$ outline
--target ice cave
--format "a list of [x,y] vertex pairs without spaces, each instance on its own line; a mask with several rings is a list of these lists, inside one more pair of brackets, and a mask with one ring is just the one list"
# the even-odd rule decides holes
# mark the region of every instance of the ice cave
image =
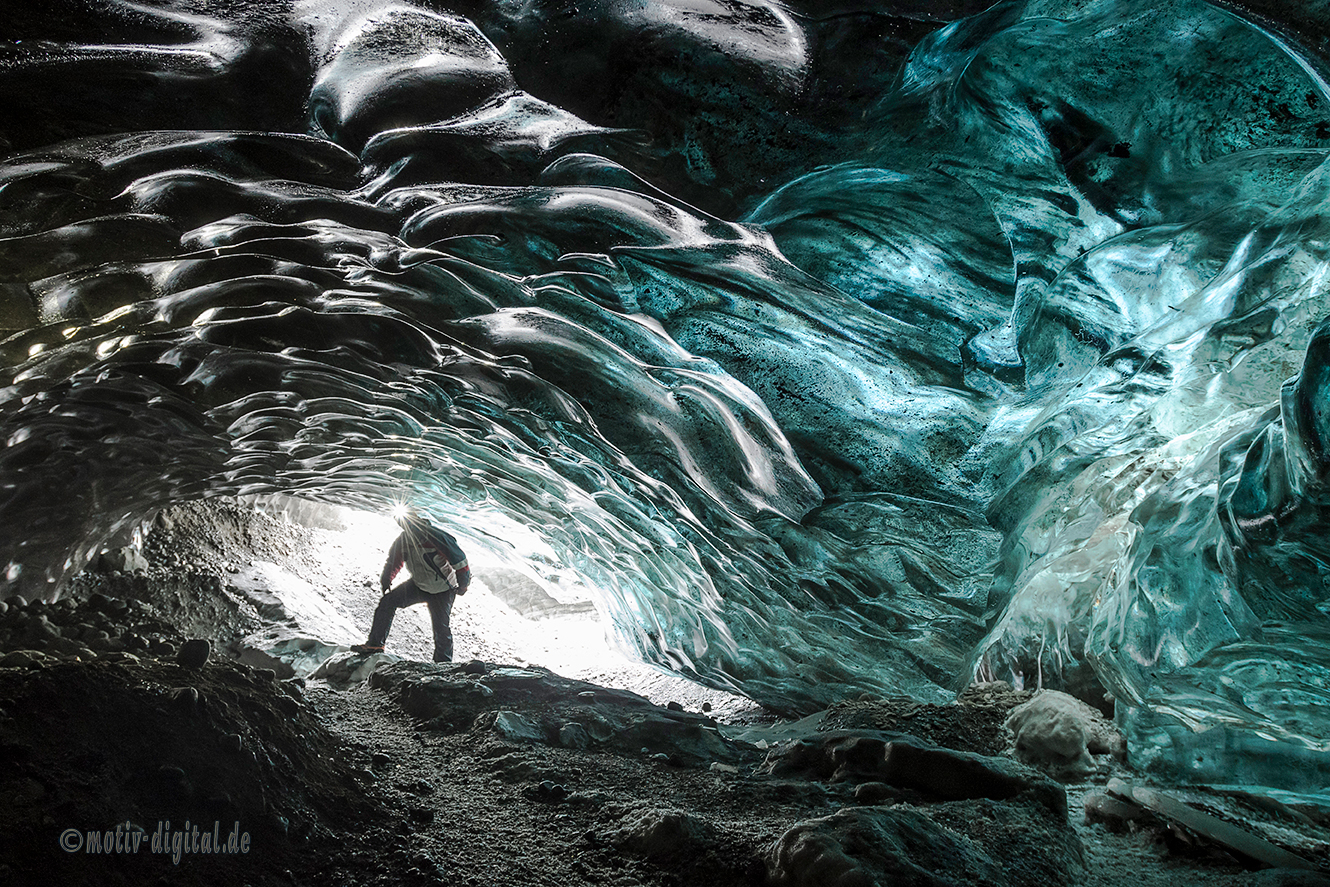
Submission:
[[[15,614],[85,601],[109,552],[135,551],[169,508],[264,503],[381,517],[406,504],[453,530],[482,559],[518,566],[536,588],[579,588],[626,657],[747,700],[788,724],[850,700],[891,699],[944,708],[975,686],[1064,693],[1107,715],[1126,743],[1121,766],[1170,786],[1229,787],[1270,804],[1293,804],[1330,831],[1330,5],[1320,0],[105,0],[12,3],[0,23],[0,596],[4,655],[28,649]],[[988,874],[875,875],[828,861],[791,837],[748,884],[987,884]],[[612,883],[709,884],[701,875],[637,870]],[[544,883],[475,872],[428,883]],[[652,834],[708,835],[665,816]],[[121,882],[82,859],[86,883]],[[23,677],[59,659],[9,662]]]

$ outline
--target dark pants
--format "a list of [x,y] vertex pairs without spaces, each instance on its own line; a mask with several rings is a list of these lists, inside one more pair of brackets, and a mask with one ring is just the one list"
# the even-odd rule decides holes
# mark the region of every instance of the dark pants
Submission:
[[425,603],[429,608],[434,638],[434,653],[433,658],[435,662],[452,662],[453,639],[450,627],[450,616],[456,592],[427,593],[420,590],[413,580],[409,579],[390,591],[384,594],[375,611],[367,643],[371,646],[383,646],[387,639],[396,610],[402,607]]

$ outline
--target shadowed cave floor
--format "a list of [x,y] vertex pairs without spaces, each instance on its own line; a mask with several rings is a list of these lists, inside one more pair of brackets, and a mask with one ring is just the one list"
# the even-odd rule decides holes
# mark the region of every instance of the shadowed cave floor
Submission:
[[[867,800],[858,785],[794,773],[757,774],[766,752],[745,747],[708,766],[707,747],[688,735],[672,735],[659,707],[649,718],[654,725],[631,741],[578,750],[504,735],[483,712],[467,725],[414,718],[401,688],[462,667],[407,662],[388,669],[395,681],[338,688],[313,682],[305,689],[274,680],[270,673],[221,660],[194,670],[148,656],[139,661],[58,662],[39,668],[0,668],[0,747],[9,774],[3,779],[6,884],[218,884],[711,885],[874,883],[825,880],[812,868],[791,879],[771,878],[770,849],[793,825],[873,802],[888,809],[920,810],[977,839],[984,851],[1017,872],[1032,861],[1049,867],[1039,878],[1015,877],[1005,884],[1269,884],[1217,850],[1194,846],[1177,855],[1178,842],[1158,827],[1118,835],[1080,822],[1074,786],[1069,821],[1084,848],[1085,872],[1068,863],[1068,828],[1039,803],[1008,802],[1018,830],[1040,838],[1013,851],[982,831],[1005,815],[991,802],[940,801],[910,789]],[[152,832],[186,828],[186,822],[250,834],[248,854],[171,854],[169,832],[161,852],[153,852]],[[535,669],[493,668],[486,679],[508,675],[539,685],[519,711],[511,686],[498,697],[527,719],[583,693],[611,696],[616,691],[565,688]],[[111,830],[128,821],[147,832],[139,853],[61,852],[63,831]],[[986,883],[923,876],[934,864],[926,848],[914,847],[920,877],[880,882],[919,884]],[[972,713],[958,710],[950,730],[963,736]]]
[[[230,658],[224,629],[252,628],[241,612],[199,590],[146,603],[124,592],[125,575],[87,576],[67,603],[7,606],[0,616],[0,761],[0,882],[81,884],[656,885],[1064,884],[1226,887],[1325,883],[1286,873],[1253,871],[1222,850],[1159,822],[1142,822],[1118,832],[1085,822],[1080,800],[1124,770],[1114,762],[1082,784],[1063,787],[1009,759],[1002,721],[1023,694],[992,692],[946,707],[872,698],[845,702],[813,725],[778,722],[755,707],[657,688],[684,701],[667,708],[628,691],[574,681],[527,663],[492,661],[438,666],[418,661],[384,662],[368,681],[345,681],[361,660],[344,656],[325,680],[283,679]],[[900,732],[954,751],[928,761],[973,776],[957,794],[937,772],[893,781],[860,759]],[[153,593],[210,583],[182,577],[214,557],[236,557],[212,528],[212,552],[157,552]],[[225,849],[231,830],[250,836],[248,853],[173,853],[171,837],[186,824],[217,828]],[[216,651],[201,668],[178,663],[179,645],[205,623],[212,626]],[[89,832],[116,831],[144,830],[138,852],[89,852]],[[280,534],[270,533],[256,545],[264,557],[282,559]]]

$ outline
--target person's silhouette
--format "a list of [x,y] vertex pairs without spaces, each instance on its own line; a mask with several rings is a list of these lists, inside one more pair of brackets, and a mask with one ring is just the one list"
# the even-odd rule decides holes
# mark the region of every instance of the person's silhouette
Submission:
[[[470,581],[470,570],[465,555],[452,535],[434,526],[414,509],[407,509],[397,519],[403,531],[391,545],[381,579],[381,588],[384,593],[375,611],[369,637],[365,643],[353,646],[352,650],[362,653],[382,652],[397,608],[423,603],[429,607],[434,637],[434,662],[452,661],[453,645],[450,617],[455,597],[465,593]],[[389,592],[391,582],[405,564],[412,576]]]

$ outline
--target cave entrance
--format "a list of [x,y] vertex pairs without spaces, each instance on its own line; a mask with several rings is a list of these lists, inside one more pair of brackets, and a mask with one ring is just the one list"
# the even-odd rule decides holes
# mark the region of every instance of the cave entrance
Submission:
[[[379,595],[379,579],[389,546],[400,530],[390,516],[286,496],[220,497],[172,505],[139,529],[129,548],[114,547],[103,554],[91,582],[117,596],[130,595],[151,604],[187,635],[207,637],[219,651],[254,666],[272,668],[283,676],[311,676],[322,661],[365,639]],[[472,567],[473,583],[453,607],[454,660],[480,659],[493,664],[545,667],[566,677],[632,690],[662,704],[671,701],[728,710],[753,706],[748,699],[708,688],[628,657],[610,643],[591,590],[574,581],[552,582],[541,578],[531,565],[486,547],[483,537],[460,525],[445,527],[459,538]],[[429,662],[433,647],[427,608],[419,605],[398,611],[387,646],[389,654]]]

